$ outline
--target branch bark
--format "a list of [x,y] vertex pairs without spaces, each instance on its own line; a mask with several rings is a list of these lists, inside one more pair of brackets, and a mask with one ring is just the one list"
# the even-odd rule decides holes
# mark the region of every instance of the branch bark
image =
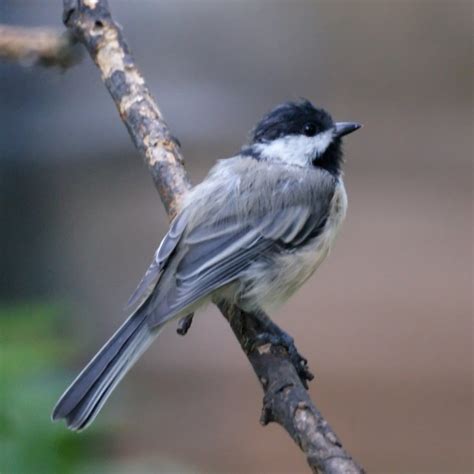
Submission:
[[[190,182],[186,173],[178,143],[171,134],[155,101],[151,95],[142,76],[134,62],[120,26],[113,20],[106,0],[64,0],[63,20],[65,24],[80,42],[84,44],[101,73],[102,79],[111,95],[135,145],[148,166],[157,189],[170,217],[174,216],[179,209],[183,196],[190,188]],[[262,331],[258,320],[254,315],[242,313],[240,309],[222,302],[217,302],[224,316],[229,322],[236,337],[247,356],[264,390],[264,397],[261,421],[264,425],[272,421],[281,424],[304,453],[312,472],[329,474],[350,473],[363,473],[362,469],[345,450],[334,432],[310,399],[306,387],[306,381],[312,378],[306,366],[306,361],[300,357],[293,345],[258,341]]]
[[69,32],[60,32],[54,29],[48,28],[31,28],[3,25],[0,24],[0,59],[18,62],[22,62],[27,65],[58,66],[63,69],[70,67],[80,61],[81,57],[81,51],[76,44],[77,42],[73,34]]

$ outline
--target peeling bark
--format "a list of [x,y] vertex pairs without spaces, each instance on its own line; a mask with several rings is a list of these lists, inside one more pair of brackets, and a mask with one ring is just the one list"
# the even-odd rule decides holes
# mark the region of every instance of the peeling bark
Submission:
[[[141,74],[135,64],[120,28],[112,19],[106,0],[64,0],[64,11],[63,18],[66,25],[85,46],[101,72],[102,78],[113,99],[135,145],[148,166],[154,182],[171,219],[178,211],[184,195],[190,188],[190,182],[186,173],[178,142],[171,134],[156,103],[151,95]],[[264,426],[270,422],[280,423],[305,454],[312,472],[332,474],[341,473],[363,473],[362,468],[358,466],[344,449],[340,441],[310,399],[306,387],[306,382],[312,378],[305,361],[298,353],[292,343],[288,346],[260,341],[261,327],[255,315],[243,313],[240,309],[222,302],[217,302],[251,364],[264,390],[264,396],[261,422]],[[191,318],[182,323],[181,329],[186,332],[191,322]],[[275,331],[282,331],[274,324]]]
[[191,187],[184,165],[178,142],[171,134],[155,101],[145,83],[144,79],[134,62],[120,28],[112,19],[106,1],[83,1],[65,0],[63,18],[66,25],[86,47],[100,71],[103,80],[116,105],[121,118],[128,130],[133,142],[139,151],[148,167],[170,219],[177,213],[183,196]]

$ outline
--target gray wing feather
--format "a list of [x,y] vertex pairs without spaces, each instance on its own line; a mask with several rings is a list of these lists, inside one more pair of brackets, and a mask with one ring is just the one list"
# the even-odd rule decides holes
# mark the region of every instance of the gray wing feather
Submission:
[[187,221],[187,213],[184,211],[177,215],[171,224],[170,228],[157,250],[151,263],[145,274],[132,294],[127,302],[126,309],[134,308],[139,309],[153,291],[159,281],[162,271],[175,249],[176,249],[186,227]]
[[288,208],[284,208],[272,214],[265,216],[258,229],[265,238],[275,241],[281,241],[287,244],[293,242],[304,226],[308,224],[308,220],[313,217],[311,211],[308,207],[296,206]]
[[153,295],[149,305],[153,325],[162,323],[210,293],[236,280],[243,271],[256,260],[263,257],[268,250],[279,251],[289,250],[295,240],[300,240],[314,234],[315,229],[321,226],[321,216],[317,216],[308,207],[292,206],[266,215],[259,219],[249,219],[245,222],[236,218],[218,222],[207,222],[186,231],[179,241],[178,248],[169,262],[170,268],[165,269],[162,281]]

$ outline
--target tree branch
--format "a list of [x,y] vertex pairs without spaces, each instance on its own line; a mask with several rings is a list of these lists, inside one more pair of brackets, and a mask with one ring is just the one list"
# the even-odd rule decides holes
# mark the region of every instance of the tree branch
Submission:
[[22,62],[29,65],[54,66],[58,66],[63,69],[68,68],[80,61],[82,55],[80,48],[77,47],[74,35],[69,32],[58,32],[57,30],[48,28],[31,28],[2,25],[0,23],[0,59],[5,59],[11,61]]
[[[190,188],[190,182],[186,173],[178,143],[171,134],[156,103],[151,95],[141,74],[135,64],[120,28],[113,20],[106,0],[64,0],[64,11],[63,18],[66,25],[86,47],[101,73],[102,77],[135,144],[150,170],[156,187],[170,217],[174,216],[179,209],[183,196]],[[359,473],[364,472],[345,450],[335,434],[312,402],[305,387],[306,381],[313,377],[307,369],[305,360],[299,356],[293,344],[259,341],[262,331],[260,319],[250,314],[243,314],[237,307],[221,302],[216,302],[230,324],[235,335],[246,354],[264,390],[264,402],[261,421],[264,425],[272,421],[282,425],[305,454],[312,471],[326,474],[349,473]],[[277,326],[271,323],[277,335],[284,334]]]

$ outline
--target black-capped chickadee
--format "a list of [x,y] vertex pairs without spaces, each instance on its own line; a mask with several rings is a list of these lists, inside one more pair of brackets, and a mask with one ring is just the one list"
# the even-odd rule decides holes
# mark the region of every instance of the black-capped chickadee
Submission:
[[118,383],[168,322],[190,314],[205,303],[216,297],[230,302],[247,311],[267,310],[283,302],[309,278],[329,252],[346,213],[347,201],[341,170],[343,162],[341,138],[361,127],[358,123],[347,122],[335,123],[326,111],[316,108],[307,100],[281,104],[265,116],[252,132],[250,142],[237,156],[219,161],[211,170],[207,178],[188,193],[183,206],[160,245],[149,268],[131,298],[131,303],[136,309],[78,376],[56,404],[52,416],[53,420],[64,419],[71,430],[82,430],[92,422]]

